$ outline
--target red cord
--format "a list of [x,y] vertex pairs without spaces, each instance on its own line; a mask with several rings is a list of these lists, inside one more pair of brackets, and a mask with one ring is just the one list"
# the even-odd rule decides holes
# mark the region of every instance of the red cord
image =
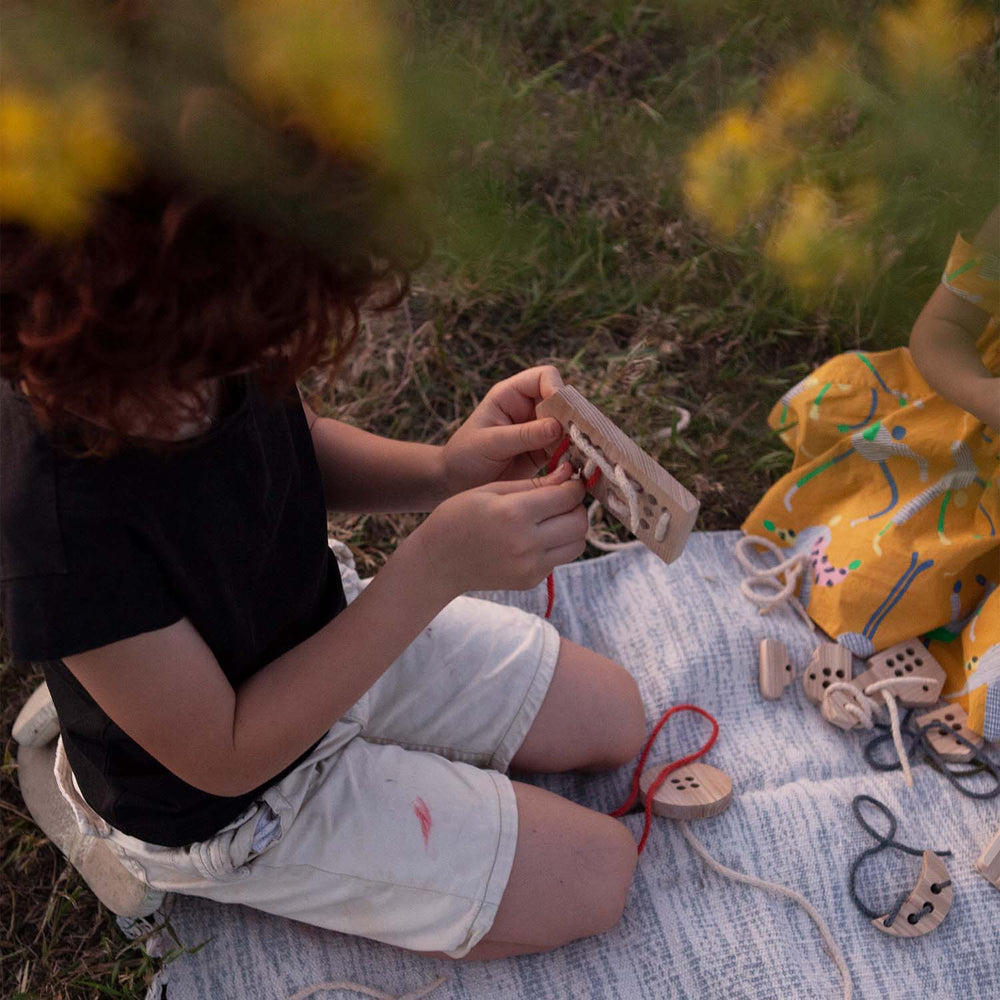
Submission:
[[554,471],[559,460],[565,452],[569,449],[571,442],[569,435],[565,435],[560,443],[549,459],[546,468],[547,475]]
[[546,619],[550,619],[553,608],[555,596],[554,576],[551,571],[546,578],[547,598],[547,604],[545,614]]
[[625,804],[608,814],[617,818],[629,812],[640,794],[640,778],[653,742],[668,719],[675,713],[681,711],[692,711],[698,713],[711,722],[713,729],[709,738],[700,749],[665,766],[651,785],[645,797],[645,822],[643,832],[637,848],[638,854],[642,853],[651,828],[652,816],[652,803],[656,792],[671,773],[704,755],[714,745],[720,729],[715,718],[704,710],[694,705],[682,704],[670,708],[662,717],[652,731],[643,750],[633,776],[631,791]]

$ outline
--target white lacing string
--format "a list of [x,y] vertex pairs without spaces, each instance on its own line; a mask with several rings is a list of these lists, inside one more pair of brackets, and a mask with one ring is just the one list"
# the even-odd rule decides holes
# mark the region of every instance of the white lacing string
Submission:
[[304,988],[287,999],[289,1000],[305,1000],[320,991],[347,991],[357,993],[380,1000],[419,1000],[438,988],[445,980],[445,976],[440,976],[437,980],[426,986],[405,994],[390,994],[369,986],[349,981],[334,981],[318,983]]
[[633,534],[638,530],[640,516],[638,492],[620,464],[612,466],[601,452],[573,422],[569,423],[569,435],[572,442],[585,458],[583,477],[588,481],[598,467],[608,483],[616,485],[625,501],[624,507],[609,494],[607,498],[609,509],[619,516]]
[[603,552],[614,552],[643,546],[643,542],[636,540],[625,542],[610,542],[605,540],[594,527],[594,520],[602,508],[600,501],[594,500],[587,510],[589,527],[586,538],[588,543]]
[[874,700],[873,695],[880,694],[889,715],[892,737],[907,786],[913,788],[912,773],[909,762],[909,757],[903,744],[898,709],[893,691],[904,691],[909,687],[926,684],[926,678],[918,676],[888,678],[874,682],[862,690],[852,683],[841,681],[834,682],[825,689],[823,697],[824,704],[835,691],[843,691],[851,695],[852,700],[837,708],[854,716],[858,724],[869,731],[874,725],[874,715],[880,711],[882,706]]
[[[625,505],[615,502],[611,494],[607,497],[609,509],[618,516],[631,533],[635,533],[639,523],[639,511],[638,492],[620,464],[612,466],[601,452],[574,423],[570,422],[569,427],[570,440],[584,457],[584,464],[580,472],[581,478],[587,482],[598,468],[608,482],[617,486],[625,500]],[[610,542],[603,539],[593,527],[595,518],[602,507],[601,501],[595,500],[588,509],[588,526],[587,541],[600,551],[613,552],[643,545],[641,541],[619,542]]]
[[681,820],[680,825],[682,832],[690,845],[708,866],[723,876],[791,899],[804,909],[817,926],[822,936],[827,953],[835,964],[843,980],[843,1000],[851,1000],[853,987],[850,973],[842,952],[827,925],[820,914],[805,897],[791,889],[776,883],[772,883],[731,869],[723,865],[710,855],[707,850],[691,832],[687,823]]
[[[765,615],[787,603],[813,630],[814,626],[805,608],[795,594],[803,569],[808,565],[808,556],[803,552],[784,559],[784,552],[769,539],[758,536],[746,535],[736,542],[735,552],[737,559],[748,575],[740,581],[740,589],[745,597],[760,607],[760,614]],[[751,546],[760,546],[770,551],[777,558],[777,563],[770,567],[763,567],[748,554]],[[768,588],[772,593],[761,592],[760,587]]]

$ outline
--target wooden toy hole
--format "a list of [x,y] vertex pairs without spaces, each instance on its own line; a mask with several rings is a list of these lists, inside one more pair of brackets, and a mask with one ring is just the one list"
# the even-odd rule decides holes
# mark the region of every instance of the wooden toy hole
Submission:
[[906,672],[912,672],[914,668],[911,664],[907,663],[904,668]]
[[697,783],[692,783],[690,787],[693,788],[697,788],[701,786]]
[[681,784],[681,780],[677,778],[670,778],[671,782],[675,784]]
[[824,668],[822,672],[824,676],[829,677],[831,674],[831,669],[829,668]]
[[825,680],[822,682],[822,686],[824,689],[828,687],[831,681]]
[[900,677],[904,674],[902,670],[897,668],[894,672],[895,676]]
[[785,667],[786,671],[791,672],[792,670],[792,666],[789,662]]
[[952,713],[948,713],[944,715],[944,719],[949,722],[951,722],[954,720],[954,716]]
[[923,684],[922,689],[924,692],[928,692],[929,691],[929,687],[928,685],[924,685]]
[[658,499],[653,495],[649,494],[648,500],[651,505],[655,506],[659,503]]
[[816,678],[816,674],[811,672],[808,676],[809,680],[815,680]]
[[908,647],[906,650],[907,655],[913,656],[914,655],[914,651],[913,649]]
[[649,522],[644,519],[640,519],[639,524],[642,529],[649,530],[650,526]]
[[843,678],[844,676],[844,671],[842,670],[837,670],[835,675],[839,678]]
[[956,722],[952,724],[952,729],[956,731],[960,731],[962,727],[961,728],[961,724]]
[[923,665],[923,660],[919,657],[914,660],[915,665],[919,667]]

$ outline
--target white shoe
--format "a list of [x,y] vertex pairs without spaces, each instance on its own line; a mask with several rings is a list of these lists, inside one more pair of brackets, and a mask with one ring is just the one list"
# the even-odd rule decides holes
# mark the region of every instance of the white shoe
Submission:
[[20,791],[30,815],[45,834],[66,857],[101,902],[118,916],[137,918],[151,914],[160,906],[165,893],[150,887],[127,870],[104,839],[81,833],[71,807],[57,787],[54,770],[58,721],[44,683],[29,699],[15,723],[14,733],[19,743],[17,757]]

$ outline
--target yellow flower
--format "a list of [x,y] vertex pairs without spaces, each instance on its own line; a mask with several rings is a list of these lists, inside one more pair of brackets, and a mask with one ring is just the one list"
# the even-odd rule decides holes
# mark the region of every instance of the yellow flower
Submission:
[[842,39],[832,36],[827,36],[820,39],[811,53],[778,75],[767,90],[764,107],[765,113],[772,116],[782,123],[796,123],[823,112],[846,96],[850,58],[849,50]]
[[227,27],[227,55],[235,73],[265,107],[280,112],[291,113],[332,146],[365,155],[385,147],[396,125],[397,112],[392,67],[390,32],[374,0],[238,0]]
[[751,215],[768,201],[792,157],[791,151],[778,133],[744,109],[734,109],[729,112],[691,146],[685,157],[684,193],[692,211],[709,220],[722,235],[732,235],[746,223]]
[[916,0],[907,10],[892,9],[881,12],[879,42],[893,74],[905,89],[929,81],[936,83],[953,78],[957,75],[959,55],[983,41],[990,27],[990,18],[982,11],[958,11],[954,0]]
[[119,186],[128,176],[135,161],[131,150],[116,130],[108,95],[95,83],[79,84],[56,94],[44,95],[15,86],[0,93],[0,217],[22,221],[48,233],[74,233],[85,224],[93,198],[101,191]]
[[877,192],[869,183],[846,196],[853,210],[843,214],[831,194],[815,184],[800,184],[793,188],[784,212],[772,228],[764,248],[765,255],[775,264],[789,283],[807,294],[816,294],[838,283],[854,284],[862,280],[869,271],[861,227],[877,203]]

